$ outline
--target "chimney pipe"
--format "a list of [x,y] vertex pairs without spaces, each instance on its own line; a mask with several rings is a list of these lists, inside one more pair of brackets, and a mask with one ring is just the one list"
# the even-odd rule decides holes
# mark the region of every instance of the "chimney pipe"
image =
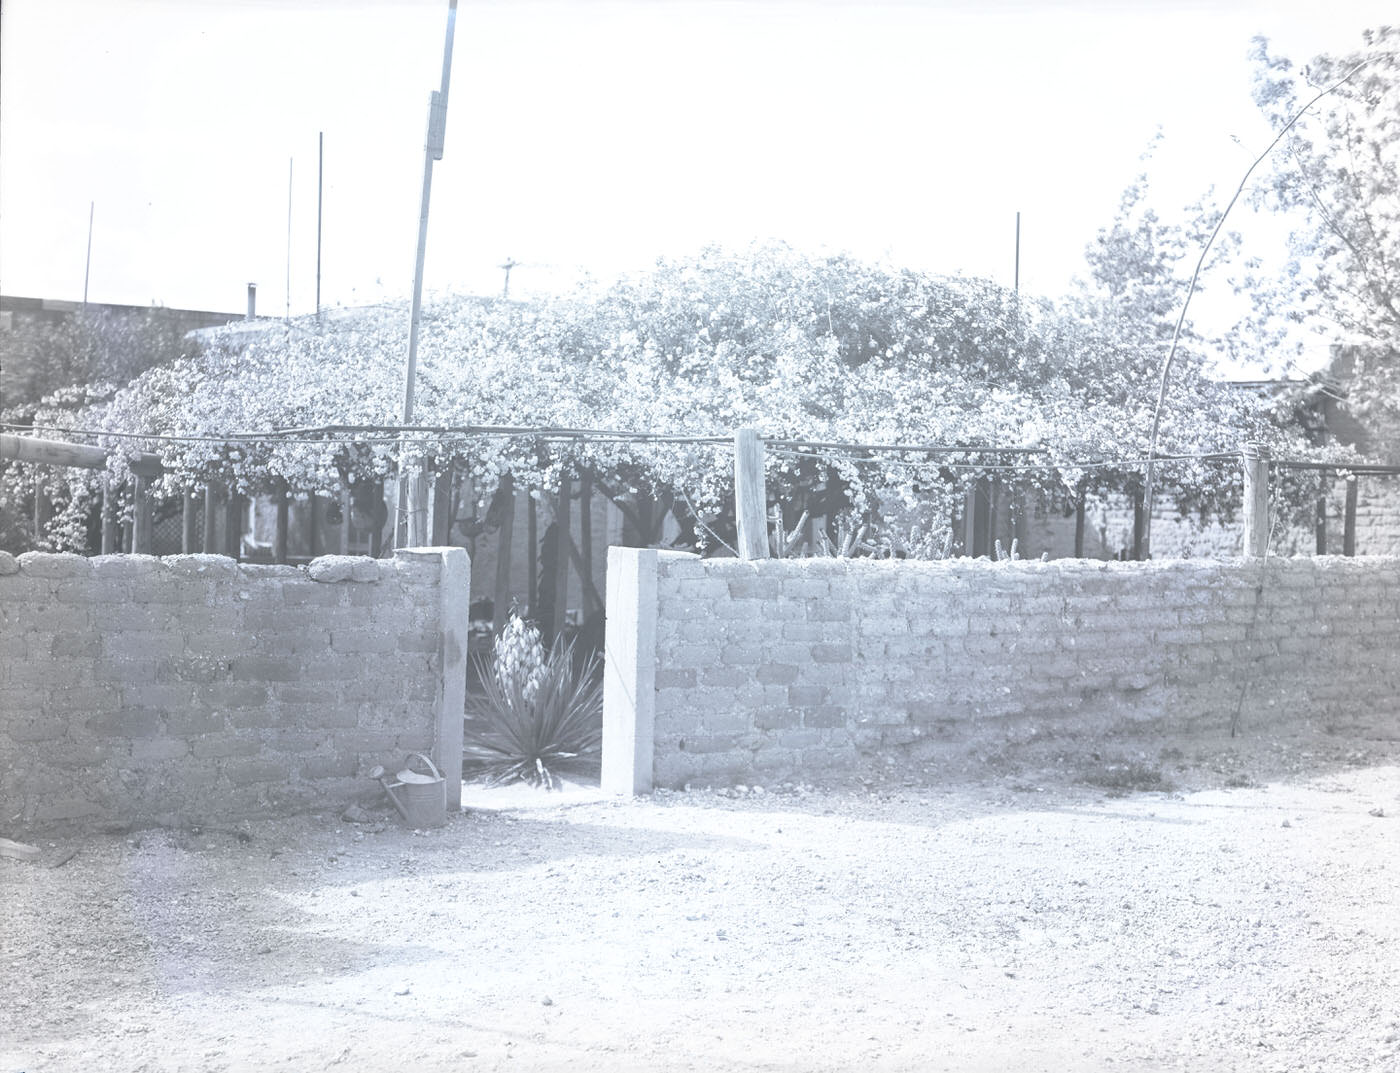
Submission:
[[256,299],[256,284],[251,282],[247,286],[247,310],[245,319],[251,320],[255,319]]

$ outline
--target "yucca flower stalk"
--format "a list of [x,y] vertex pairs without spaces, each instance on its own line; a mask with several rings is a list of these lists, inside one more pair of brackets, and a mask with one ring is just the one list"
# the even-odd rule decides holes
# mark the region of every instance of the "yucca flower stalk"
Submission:
[[538,630],[513,613],[494,644],[489,657],[475,656],[482,693],[468,697],[468,711],[482,729],[465,743],[464,757],[488,782],[505,783],[520,779],[552,790],[558,785],[557,771],[595,758],[601,746],[602,685],[597,670],[599,659],[595,654],[575,669],[573,643],[557,638],[546,654]]

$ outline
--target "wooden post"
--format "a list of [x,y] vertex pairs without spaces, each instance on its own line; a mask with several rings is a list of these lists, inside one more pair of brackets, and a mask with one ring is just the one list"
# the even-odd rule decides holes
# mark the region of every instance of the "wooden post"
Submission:
[[34,534],[36,542],[44,540],[44,532],[52,517],[52,502],[46,490],[43,486],[41,476],[36,473],[34,479]]
[[1133,519],[1133,530],[1131,560],[1136,561],[1143,561],[1147,556],[1146,544],[1148,538],[1146,520],[1145,493],[1141,488],[1133,492],[1132,497]]
[[1346,480],[1343,546],[1343,555],[1349,557],[1356,556],[1355,541],[1356,517],[1358,493],[1358,478],[1354,475],[1349,475]]
[[[372,513],[373,518],[370,539],[370,553],[372,558],[379,558],[383,552],[383,523],[379,518],[378,504],[384,501],[384,481],[375,481],[374,486],[374,491],[376,507]],[[394,530],[397,534],[397,523]]]
[[579,549],[583,565],[580,568],[585,608],[585,619],[597,608],[591,606],[589,595],[595,588],[592,583],[593,571],[592,510],[593,497],[591,475],[585,474],[580,479],[580,540]]
[[139,474],[134,476],[134,494],[132,543],[131,550],[133,554],[153,554],[153,507],[149,487],[151,478]]
[[527,493],[527,561],[528,571],[527,594],[527,620],[536,620],[538,601],[538,531],[537,502],[533,493]]
[[242,559],[242,529],[246,507],[246,498],[240,493],[232,491],[226,500],[224,534],[225,554],[237,560]]
[[112,491],[110,475],[104,473],[102,480],[101,523],[101,554],[106,555],[116,553],[119,547],[119,532],[116,520],[115,498]]
[[769,554],[767,532],[766,490],[764,468],[764,446],[756,431],[748,428],[738,430],[735,435],[735,495],[738,556],[744,560],[766,559]]
[[288,561],[289,489],[285,481],[279,479],[276,486],[276,505],[274,547],[274,562],[285,565]]
[[1075,511],[1074,557],[1081,560],[1084,556],[1084,551],[1086,520],[1086,484],[1081,480],[1078,490]]
[[406,483],[407,494],[406,505],[407,515],[406,538],[408,547],[416,548],[427,546],[429,541],[428,492],[428,480],[425,464],[413,464],[407,470],[404,476]]
[[453,522],[452,497],[454,475],[450,462],[446,467],[438,472],[434,482],[432,504],[431,542],[434,546],[443,547],[451,544],[451,530]]
[[339,540],[339,554],[344,555],[349,555],[352,501],[349,488],[342,489],[339,497],[341,513],[341,518]]
[[977,488],[975,483],[965,491],[962,521],[963,535],[963,554],[968,557],[975,557],[976,536]]
[[1328,501],[1324,476],[1324,482],[1316,500],[1315,547],[1315,555],[1327,555],[1327,519]]
[[503,509],[499,531],[499,540],[493,601],[493,628],[498,634],[504,626],[508,615],[511,594],[510,577],[516,500],[513,477],[509,472],[501,477],[498,495],[503,496]]
[[996,478],[991,478],[988,483],[987,502],[987,521],[986,554],[991,557],[995,558],[995,551],[998,534],[997,527],[999,523],[998,512],[1000,493],[1000,481]]
[[307,532],[308,548],[307,553],[310,558],[316,558],[322,554],[320,531],[323,517],[322,502],[320,493],[313,493],[308,499],[308,523]]
[[202,551],[207,554],[215,554],[219,551],[216,532],[217,518],[218,492],[214,483],[205,485],[203,500],[203,520]]
[[1269,448],[1261,444],[1247,443],[1242,448],[1244,487],[1244,524],[1243,553],[1245,557],[1265,557],[1268,552],[1269,530],[1269,504],[1268,465],[1271,455]]
[[182,493],[182,525],[181,548],[182,554],[193,554],[197,550],[198,536],[198,519],[194,489],[185,489]]
[[571,505],[572,483],[568,477],[562,477],[555,513],[555,537],[552,617],[550,637],[557,638],[563,635],[565,625],[568,596],[569,564],[569,552],[571,541]]

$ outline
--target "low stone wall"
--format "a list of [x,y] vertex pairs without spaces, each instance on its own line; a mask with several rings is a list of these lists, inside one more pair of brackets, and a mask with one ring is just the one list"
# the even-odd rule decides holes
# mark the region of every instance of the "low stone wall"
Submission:
[[1242,731],[1380,719],[1400,730],[1400,559],[1317,558],[1126,563],[957,560],[935,562],[805,559],[744,562],[646,550],[610,549],[603,769],[607,789],[639,793],[655,786],[781,778],[854,763],[862,749],[979,740],[1132,731],[1226,731],[1237,718]]
[[460,767],[469,570],[465,551],[452,548],[400,551],[394,560],[325,557],[305,568],[241,565],[224,556],[104,556],[90,559],[68,554],[0,554],[0,833],[59,824],[209,822],[342,802],[372,787],[364,775],[373,764],[397,765],[407,751],[431,751],[449,781],[449,805],[460,802]]

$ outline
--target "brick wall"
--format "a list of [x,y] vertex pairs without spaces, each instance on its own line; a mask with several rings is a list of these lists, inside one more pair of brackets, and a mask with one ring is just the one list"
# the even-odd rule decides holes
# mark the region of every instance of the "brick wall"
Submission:
[[[338,802],[372,787],[363,775],[373,764],[397,765],[406,752],[437,748],[459,778],[468,565],[461,549],[402,550],[394,560],[324,557],[307,568],[241,565],[224,556],[105,556],[89,559],[69,554],[0,554],[0,829],[7,833],[59,823],[207,822]],[[450,785],[452,800],[460,800],[460,781]]]
[[996,563],[963,559],[936,562],[805,559],[744,562],[646,550],[610,549],[603,779],[608,789],[636,792],[657,785],[784,778],[853,761],[871,747],[928,747],[970,739],[1027,740],[1039,735],[1139,732],[1225,732],[1238,709],[1243,730],[1379,720],[1400,731],[1400,558],[1323,558],[1125,563],[1073,560]]

